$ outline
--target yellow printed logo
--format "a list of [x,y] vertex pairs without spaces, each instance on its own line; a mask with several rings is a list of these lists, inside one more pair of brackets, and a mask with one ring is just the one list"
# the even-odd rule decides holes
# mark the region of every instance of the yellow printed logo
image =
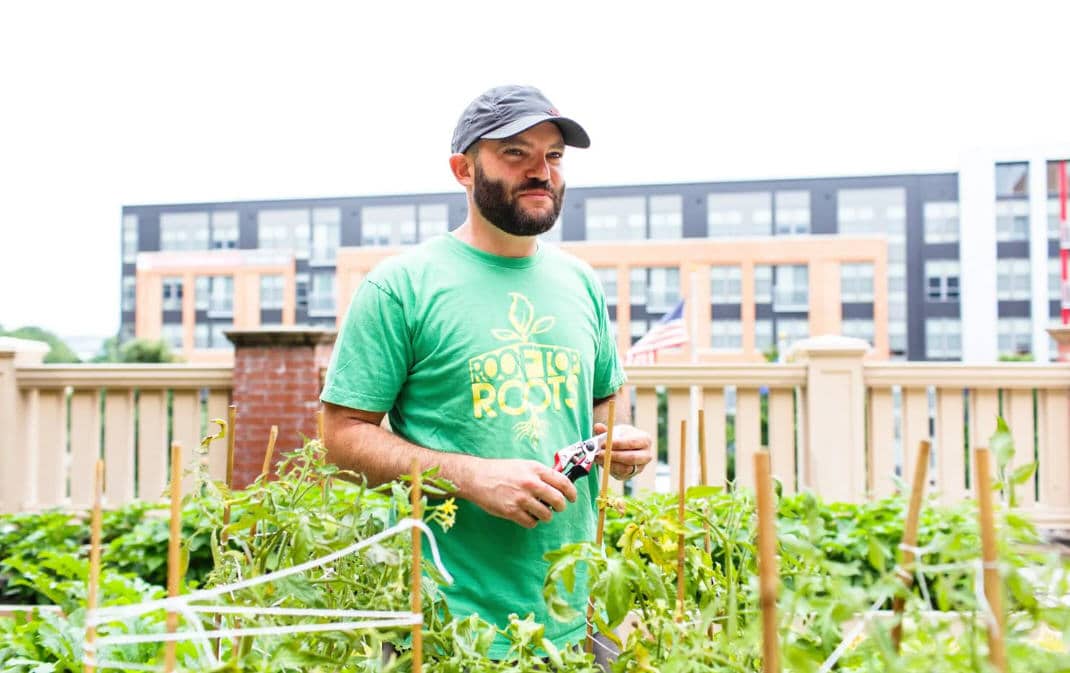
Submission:
[[533,343],[534,335],[550,331],[557,320],[552,316],[537,318],[532,303],[520,293],[509,293],[512,299],[508,318],[512,329],[492,329],[492,334],[496,339],[512,343],[470,359],[469,365],[474,415],[475,419],[494,418],[501,414],[524,418],[513,425],[517,438],[526,440],[533,446],[537,446],[545,428],[544,413],[565,408],[574,409],[578,397],[580,362],[579,352],[571,348]]

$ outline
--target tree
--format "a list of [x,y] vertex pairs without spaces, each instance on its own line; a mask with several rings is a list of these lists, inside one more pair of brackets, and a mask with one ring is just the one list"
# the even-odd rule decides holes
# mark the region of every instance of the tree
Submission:
[[55,334],[42,328],[34,326],[25,326],[9,331],[0,330],[0,336],[6,336],[43,342],[49,345],[50,349],[44,358],[44,363],[77,363],[82,362],[71,348]]
[[109,338],[103,343],[99,352],[92,360],[96,363],[169,363],[177,360],[164,340],[134,339],[120,345],[118,338],[113,336]]

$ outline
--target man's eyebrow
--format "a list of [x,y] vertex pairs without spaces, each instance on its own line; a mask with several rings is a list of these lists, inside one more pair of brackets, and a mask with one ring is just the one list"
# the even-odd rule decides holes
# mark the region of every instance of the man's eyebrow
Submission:
[[[500,143],[504,146],[521,146],[526,148],[530,148],[534,146],[534,144],[517,136],[513,136],[501,140]],[[557,150],[565,150],[565,142],[560,142],[551,145],[550,149]]]

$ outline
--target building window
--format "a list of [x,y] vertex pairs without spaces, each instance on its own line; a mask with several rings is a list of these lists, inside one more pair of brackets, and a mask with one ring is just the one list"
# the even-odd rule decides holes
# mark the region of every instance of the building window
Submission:
[[961,359],[961,320],[953,318],[928,318],[925,325],[926,337],[926,358],[935,360],[942,359]]
[[682,197],[678,195],[660,195],[649,197],[650,221],[650,231],[649,238],[653,240],[677,240],[682,238],[683,221],[682,212]]
[[1031,353],[1032,335],[1032,324],[1030,318],[999,318],[997,322],[998,342],[999,355],[1021,355]]
[[239,231],[239,217],[237,211],[221,211],[212,213],[211,220],[211,236],[213,249],[234,249],[238,247]]
[[179,213],[160,213],[160,250],[165,251],[205,250],[209,248],[209,214],[205,212],[183,212]]
[[210,337],[211,333],[209,325],[204,323],[197,323],[194,328],[194,349],[206,349],[210,347]]
[[[1058,198],[1059,194],[1059,165],[1065,161],[1070,161],[1070,160],[1051,160],[1046,162],[1047,174],[1047,192],[1048,196]],[[1070,181],[1070,162],[1067,166],[1068,181]]]
[[997,281],[997,300],[1029,300],[1031,296],[1030,260],[1026,258],[1013,258],[1009,259],[997,259],[996,263]]
[[203,276],[197,278],[195,300],[198,309],[207,310],[209,316],[216,317],[230,317],[233,313],[233,292],[234,284],[232,276]]
[[138,250],[138,215],[124,215],[122,219],[122,261],[125,263],[131,263],[136,261],[136,257]]
[[764,353],[770,351],[774,345],[772,320],[766,319],[761,319],[754,322],[755,340],[755,347],[757,351]]
[[655,267],[649,269],[649,290],[647,300],[647,310],[651,312],[666,312],[674,308],[680,300],[680,286],[679,269],[675,267]]
[[183,347],[184,332],[182,323],[166,323],[161,326],[161,338],[173,351],[181,351]]
[[927,301],[934,302],[959,301],[960,264],[958,260],[942,259],[926,260],[925,264],[926,284],[926,295]]
[[957,202],[949,201],[947,202],[926,202],[923,207],[924,231],[924,239],[926,243],[942,243],[957,242],[959,238],[959,206]]
[[809,320],[804,318],[780,318],[776,320],[777,340],[782,349],[789,347],[794,343],[809,337]]
[[773,267],[769,265],[755,265],[754,270],[755,296],[754,300],[756,304],[767,304],[772,303],[773,271]]
[[716,265],[711,267],[711,303],[718,304],[738,304],[742,302],[741,271],[741,266]]
[[874,265],[870,263],[842,263],[841,268],[841,302],[874,302]]
[[260,275],[260,309],[276,310],[284,308],[284,291],[285,279],[283,275],[276,274]]
[[313,208],[312,213],[312,246],[310,258],[310,262],[316,264],[335,264],[340,238],[340,226],[341,214],[339,208]]
[[776,267],[775,276],[774,304],[777,311],[804,311],[808,309],[809,302],[808,283],[808,267],[804,265],[784,265]]
[[335,274],[332,270],[327,272],[315,272],[310,275],[309,313],[320,315],[326,314],[333,315],[336,307],[335,294]]
[[231,330],[233,326],[229,323],[217,323],[211,323],[209,348],[218,349],[223,349],[232,348],[232,344],[226,336],[224,332]]
[[1000,201],[995,204],[996,222],[996,233],[998,241],[1029,241],[1029,205],[1028,200],[1014,200]]
[[418,207],[419,229],[419,241],[425,241],[434,237],[448,233],[448,209],[446,204],[423,204]]
[[587,236],[587,240],[595,241],[606,240],[612,241],[621,240],[641,240],[646,238],[646,197],[611,197],[609,198],[589,198],[585,200]]
[[562,242],[562,223],[559,215],[558,218],[549,230],[543,233],[538,236],[539,240],[549,242]]
[[739,320],[713,320],[711,324],[711,348],[718,350],[740,350],[742,347],[742,322]]
[[894,354],[903,354],[906,352],[907,338],[907,328],[905,320],[889,320],[888,326],[889,344],[890,351]]
[[647,302],[647,288],[648,284],[647,273],[648,269],[639,267],[630,269],[629,276],[629,285],[630,303],[634,306],[645,305]]
[[307,259],[309,255],[310,226],[308,209],[271,209],[258,211],[258,247],[263,249],[292,252],[297,258]]
[[996,198],[1015,197],[1024,197],[1028,196],[1029,167],[1027,162],[1018,162],[1014,163],[997,163],[995,167],[996,193]]
[[127,312],[135,311],[136,299],[136,280],[134,276],[122,276],[122,290],[121,303],[122,311]]
[[617,268],[597,268],[595,270],[606,296],[607,305],[616,305],[618,300]]
[[779,191],[775,193],[775,234],[780,235],[806,234],[810,232],[810,192],[805,191]]
[[887,234],[891,236],[904,236],[906,220],[906,196],[904,188],[880,188],[878,189],[843,189],[838,191],[838,226],[840,234]]
[[362,208],[362,233],[361,244],[369,246],[410,245],[448,231],[448,210],[445,204],[424,204],[418,208],[413,204],[386,206],[370,206]]
[[1062,297],[1061,288],[1062,281],[1061,278],[1061,260],[1058,258],[1048,258],[1048,297],[1049,301],[1061,302]]
[[649,329],[649,321],[639,319],[641,320],[630,320],[630,342],[633,344],[646,334]]
[[746,193],[712,193],[708,195],[708,229],[707,233],[709,237],[762,237],[771,235],[772,217],[772,204],[771,194],[767,192],[750,192]]
[[843,336],[854,338],[861,339],[872,345],[874,341],[875,330],[874,321],[871,319],[863,319],[849,318],[841,320],[841,332]]
[[169,311],[182,310],[183,281],[182,277],[173,276],[162,278],[162,310]]
[[310,279],[308,273],[298,273],[295,277],[295,307],[298,312],[307,312],[309,308],[309,289]]
[[[1061,232],[1061,208],[1058,199],[1048,199],[1048,222],[1047,235],[1049,239],[1059,241],[1063,239]],[[1070,233],[1067,234],[1066,239],[1070,241]]]

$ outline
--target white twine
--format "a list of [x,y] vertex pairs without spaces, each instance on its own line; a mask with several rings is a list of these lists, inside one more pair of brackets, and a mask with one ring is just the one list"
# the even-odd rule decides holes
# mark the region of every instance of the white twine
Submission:
[[[161,667],[105,660],[96,661],[96,650],[105,646],[196,640],[200,650],[201,666],[213,669],[219,665],[210,646],[210,639],[228,639],[246,636],[270,636],[305,633],[403,627],[423,624],[423,614],[400,611],[308,609],[271,607],[192,605],[193,601],[208,600],[270,582],[328,564],[375,544],[393,535],[415,528],[420,529],[429,539],[433,563],[448,584],[453,582],[453,577],[442,564],[434,534],[422,521],[407,518],[392,527],[343,549],[292,567],[234,583],[183,595],[131,605],[99,608],[86,612],[86,627],[94,626],[160,610],[181,612],[192,631],[170,633],[105,635],[84,644],[83,664],[106,668],[141,671],[160,671]],[[327,618],[359,618],[351,621],[260,627],[247,627],[206,631],[195,613]]]
[[[408,518],[394,526],[371,537],[353,544],[345,548],[295,566],[234,583],[170,598],[159,599],[138,604],[99,608],[86,616],[87,625],[97,625],[124,617],[136,616],[159,610],[176,610],[192,602],[217,598],[225,594],[276,581],[280,579],[328,564],[379,542],[393,535],[416,527],[425,533],[429,540],[434,564],[448,584],[452,584],[453,580],[452,576],[443,566],[433,533],[423,522]],[[294,616],[318,616],[295,613]]]

